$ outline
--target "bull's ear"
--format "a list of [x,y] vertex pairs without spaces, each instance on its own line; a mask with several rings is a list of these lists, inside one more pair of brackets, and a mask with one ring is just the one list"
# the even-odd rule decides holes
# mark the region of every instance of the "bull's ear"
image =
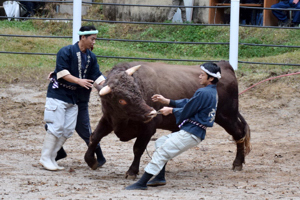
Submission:
[[141,67],[141,65],[137,65],[137,66],[132,67],[126,70],[126,73],[129,75],[131,75]]
[[100,96],[103,96],[111,92],[111,88],[107,85],[101,89],[99,93]]

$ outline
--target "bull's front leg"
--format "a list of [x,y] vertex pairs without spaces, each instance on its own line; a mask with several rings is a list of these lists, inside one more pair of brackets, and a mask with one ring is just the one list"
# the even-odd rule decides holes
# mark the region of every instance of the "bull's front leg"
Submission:
[[112,128],[108,123],[106,119],[102,117],[99,122],[96,128],[92,134],[91,134],[89,143],[88,148],[85,154],[84,158],[89,167],[93,169],[94,170],[98,168],[98,163],[95,157],[95,151],[100,140],[107,135],[112,131]]
[[139,172],[140,161],[141,157],[145,150],[153,134],[149,133],[148,134],[144,134],[141,136],[137,137],[133,147],[134,159],[128,171],[126,172],[125,177],[125,178],[134,179],[136,178]]

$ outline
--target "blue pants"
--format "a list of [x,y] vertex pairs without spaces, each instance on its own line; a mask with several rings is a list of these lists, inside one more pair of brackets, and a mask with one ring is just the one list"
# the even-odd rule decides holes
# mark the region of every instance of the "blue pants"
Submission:
[[[296,3],[298,4],[293,4],[293,0],[290,0],[286,1],[282,1],[278,3],[271,6],[271,8],[293,8],[300,9],[300,2]],[[281,10],[272,10],[272,12],[277,19],[281,21],[286,21],[288,18],[287,14],[285,14],[285,12]],[[297,24],[300,23],[300,11],[294,11],[293,22]]]
[[[89,138],[92,132],[91,130],[90,123],[88,107],[88,102],[79,102],[78,104],[77,102],[78,108],[78,112],[76,128],[75,129],[79,136],[85,141],[88,146],[89,142]],[[98,143],[97,148],[101,147],[100,146]]]
[[[90,123],[88,108],[88,102],[79,102],[77,103],[78,107],[78,112],[76,128],[75,129],[79,136],[85,141],[88,146],[89,143],[89,139],[92,132],[91,130]],[[104,158],[99,142],[96,147],[95,152],[97,156],[98,166],[102,166],[106,161],[105,156]]]

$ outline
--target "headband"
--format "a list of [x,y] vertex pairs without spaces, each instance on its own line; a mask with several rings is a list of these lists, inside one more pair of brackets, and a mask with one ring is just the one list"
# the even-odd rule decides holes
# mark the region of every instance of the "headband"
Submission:
[[79,31],[78,34],[81,35],[87,35],[98,34],[98,30],[92,30],[90,31]]
[[204,68],[204,66],[200,66],[201,69],[208,74],[213,77],[220,79],[221,77],[221,75],[218,71],[216,74],[211,72]]

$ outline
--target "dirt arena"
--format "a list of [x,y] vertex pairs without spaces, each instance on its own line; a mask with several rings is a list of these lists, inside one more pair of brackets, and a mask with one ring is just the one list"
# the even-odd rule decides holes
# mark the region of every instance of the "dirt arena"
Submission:
[[[9,200],[23,199],[38,200],[61,199],[71,199],[138,200],[143,199],[164,200],[185,199],[200,200],[233,199],[270,199],[300,199],[300,86],[300,76],[296,75],[264,83],[240,95],[240,110],[250,126],[252,139],[252,150],[246,159],[243,171],[235,172],[231,170],[236,148],[230,136],[217,124],[212,128],[208,130],[206,139],[198,146],[171,160],[168,164],[166,171],[167,185],[162,187],[149,187],[147,191],[127,191],[123,189],[135,181],[123,178],[132,161],[133,157],[132,149],[134,140],[124,143],[119,141],[113,133],[102,139],[101,144],[107,163],[101,168],[94,171],[89,168],[83,158],[86,148],[85,144],[76,133],[68,140],[64,146],[68,154],[67,158],[58,162],[66,170],[53,172],[44,170],[38,163],[45,133],[43,119],[46,85],[37,86],[33,84],[21,83],[7,85],[0,87],[0,105],[1,109],[0,122],[0,199]],[[91,127],[95,127],[101,115],[101,106],[97,93],[93,90],[90,106]],[[144,172],[144,168],[149,161],[154,149],[154,141],[150,141],[147,149],[149,156],[146,151],[142,158],[140,169],[140,175]],[[158,130],[154,137],[155,138],[168,133],[167,131]],[[241,78],[240,83],[240,92],[251,85],[244,85]]]

